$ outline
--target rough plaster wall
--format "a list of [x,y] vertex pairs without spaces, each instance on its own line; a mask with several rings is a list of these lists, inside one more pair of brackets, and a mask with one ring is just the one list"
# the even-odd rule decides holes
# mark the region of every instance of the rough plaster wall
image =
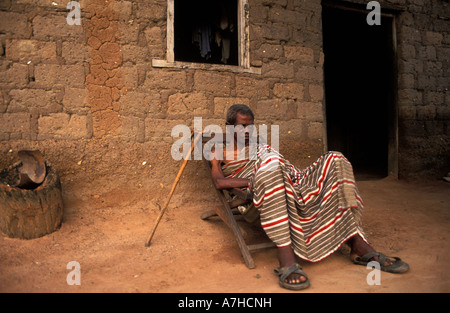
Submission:
[[[250,61],[252,66],[261,68],[261,74],[184,69],[156,68],[151,66],[151,59],[164,59],[166,48],[166,1],[81,0],[82,25],[68,26],[66,1],[2,0],[0,4],[0,165],[5,166],[11,163],[18,149],[29,148],[42,150],[49,161],[55,164],[67,186],[76,181],[109,181],[108,177],[118,177],[131,185],[170,186],[180,164],[170,158],[170,147],[175,139],[170,136],[173,125],[184,124],[192,127],[194,115],[202,117],[204,126],[210,123],[222,125],[225,108],[234,103],[245,103],[254,109],[259,123],[280,125],[280,151],[300,166],[305,166],[323,151],[323,93],[323,63],[320,1],[280,0],[276,1],[250,0]],[[448,162],[449,133],[448,58],[449,53],[448,6],[443,1],[399,0],[380,3],[401,8],[397,21],[398,30],[400,173],[404,175],[442,170]],[[201,178],[193,181],[193,188],[200,190],[205,177],[198,161],[186,168],[186,175]]]
[[[323,151],[323,117],[322,113],[323,91],[320,9],[320,1],[250,1],[250,65],[261,68],[261,74],[185,69],[153,68],[150,60],[165,58],[166,42],[166,1],[117,1],[89,0],[81,1],[81,25],[67,25],[66,18],[68,12],[65,1],[6,0],[0,4],[1,73],[0,131],[1,163],[5,167],[14,160],[18,149],[39,149],[57,168],[67,188],[82,181],[96,181],[105,188],[113,188],[104,182],[113,180],[125,182],[133,186],[155,186],[155,193],[165,192],[157,188],[170,186],[180,164],[170,158],[170,148],[175,139],[171,137],[171,128],[179,123],[192,127],[194,117],[202,117],[204,126],[213,123],[222,126],[225,111],[232,103],[246,103],[255,111],[258,124],[280,124],[280,150],[303,167]],[[205,179],[200,162],[193,162],[186,170],[186,176],[200,177],[191,181],[189,186],[201,190]]]

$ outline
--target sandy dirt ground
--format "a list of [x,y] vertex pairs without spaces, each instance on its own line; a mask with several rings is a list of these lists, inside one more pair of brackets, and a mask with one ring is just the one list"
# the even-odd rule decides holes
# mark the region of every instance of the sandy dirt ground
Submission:
[[[276,248],[252,252],[257,268],[249,270],[244,264],[235,240],[228,228],[217,217],[207,221],[200,220],[201,213],[220,203],[216,201],[203,201],[186,200],[177,192],[157,229],[149,248],[144,245],[163,203],[155,203],[149,186],[132,187],[112,181],[108,188],[98,188],[107,184],[106,180],[80,186],[70,192],[64,191],[64,220],[60,229],[53,233],[40,238],[29,240],[13,239],[0,234],[0,292],[99,293],[129,292],[134,293],[219,293],[279,293],[292,292],[280,288],[273,270],[277,265]],[[311,287],[301,293],[349,293],[450,292],[450,183],[439,180],[407,181],[386,178],[382,179],[357,181],[365,204],[363,223],[365,231],[374,247],[388,255],[399,256],[410,264],[410,272],[400,275],[381,273],[379,285],[368,285],[366,278],[371,271],[363,266],[353,265],[348,258],[348,250],[345,246],[328,258],[318,263],[299,262],[310,277]],[[67,269],[67,264],[73,260],[80,264],[80,285],[69,285],[66,278],[74,268]],[[169,188],[161,188],[161,200],[168,194]],[[256,240],[262,237],[256,231]]]

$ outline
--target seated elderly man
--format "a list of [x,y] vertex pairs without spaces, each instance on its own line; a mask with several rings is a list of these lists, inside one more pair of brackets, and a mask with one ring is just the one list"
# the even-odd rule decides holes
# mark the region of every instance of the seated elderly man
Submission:
[[248,155],[250,138],[246,129],[254,123],[254,115],[248,106],[238,104],[230,107],[227,113],[226,125],[243,126],[244,136],[235,132],[233,138],[234,142],[229,143],[222,149],[213,150],[211,161],[213,182],[217,189],[239,188],[248,187],[253,193],[253,203],[259,212],[261,225],[268,236],[277,246],[279,265],[275,270],[281,286],[289,289],[298,290],[306,288],[310,285],[308,277],[296,261],[296,256],[304,260],[315,262],[322,260],[334,252],[344,243],[348,243],[351,248],[350,258],[356,264],[366,265],[371,261],[379,262],[381,270],[396,273],[406,272],[409,268],[408,264],[395,257],[389,257],[377,252],[369,245],[361,225],[361,217],[363,205],[355,183],[352,167],[348,160],[339,152],[328,152],[304,170],[299,170],[274,149],[267,145],[254,144],[254,158]]

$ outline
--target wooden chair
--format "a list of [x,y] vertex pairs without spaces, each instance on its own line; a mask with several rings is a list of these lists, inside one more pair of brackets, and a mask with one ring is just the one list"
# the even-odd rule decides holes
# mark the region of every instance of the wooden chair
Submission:
[[[218,197],[222,204],[221,206],[214,207],[214,210],[205,211],[201,216],[201,220],[207,220],[212,217],[217,216],[228,226],[234,235],[239,247],[246,266],[250,269],[255,268],[255,264],[250,251],[253,251],[276,246],[267,238],[266,242],[255,244],[247,244],[245,240],[246,236],[246,231],[238,225],[237,218],[240,214],[237,208],[238,206],[247,204],[252,201],[252,197],[244,190],[236,188],[225,190],[216,190]],[[211,163],[203,156],[204,163],[209,175],[211,176]],[[202,143],[208,142],[209,138],[203,138]]]

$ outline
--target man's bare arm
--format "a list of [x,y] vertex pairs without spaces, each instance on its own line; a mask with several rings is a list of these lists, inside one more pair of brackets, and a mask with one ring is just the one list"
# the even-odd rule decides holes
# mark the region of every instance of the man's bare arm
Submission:
[[221,189],[238,188],[247,187],[249,182],[249,180],[244,178],[226,178],[223,173],[221,167],[221,161],[216,159],[217,158],[213,158],[211,161],[212,168],[211,169],[211,173],[213,182],[216,189]]

